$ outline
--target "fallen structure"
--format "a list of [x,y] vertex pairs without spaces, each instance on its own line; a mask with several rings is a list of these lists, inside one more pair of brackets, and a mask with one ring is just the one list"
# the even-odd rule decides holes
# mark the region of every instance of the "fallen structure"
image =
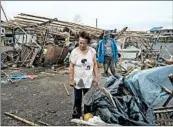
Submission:
[[[33,63],[35,65],[39,64],[43,62],[42,60],[44,56],[44,59],[46,64],[57,64],[62,63],[68,52],[68,47],[71,42],[75,42],[77,39],[79,31],[84,30],[88,32],[91,36],[93,38],[97,38],[101,34],[103,30],[98,28],[82,25],[64,21],[59,20],[56,18],[53,19],[45,17],[38,16],[27,14],[22,13],[15,17],[14,16],[14,20],[10,20],[6,22],[1,22],[1,26],[3,27],[2,42],[1,40],[2,47],[6,47],[7,46],[13,49],[9,50],[6,50],[4,54],[3,53],[4,57],[3,63],[7,60],[5,57],[8,57],[8,63],[11,62],[17,66],[21,67],[22,66],[28,67],[32,67]],[[46,49],[48,53],[47,54],[43,51]],[[11,56],[7,54],[11,53],[12,51],[13,53]]]

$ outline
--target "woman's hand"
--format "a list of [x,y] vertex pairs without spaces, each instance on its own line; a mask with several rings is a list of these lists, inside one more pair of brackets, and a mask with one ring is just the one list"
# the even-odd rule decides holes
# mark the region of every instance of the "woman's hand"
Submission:
[[70,84],[71,87],[74,87],[75,85],[74,80],[71,80],[69,84]]
[[96,88],[99,84],[98,78],[94,78],[94,86],[96,86]]
[[94,86],[96,86],[96,88],[99,84],[98,75],[98,70],[96,58],[96,55],[95,55],[93,60],[94,64],[94,77],[95,75],[94,82]]
[[70,62],[69,72],[70,80],[69,84],[72,88],[73,87],[75,86],[74,79],[74,64]]

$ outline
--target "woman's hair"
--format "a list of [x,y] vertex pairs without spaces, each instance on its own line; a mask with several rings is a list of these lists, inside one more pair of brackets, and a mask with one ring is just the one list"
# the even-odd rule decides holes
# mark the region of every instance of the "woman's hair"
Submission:
[[88,44],[90,44],[91,39],[89,33],[85,32],[87,31],[82,31],[80,32],[79,33],[79,37],[86,39],[87,39]]

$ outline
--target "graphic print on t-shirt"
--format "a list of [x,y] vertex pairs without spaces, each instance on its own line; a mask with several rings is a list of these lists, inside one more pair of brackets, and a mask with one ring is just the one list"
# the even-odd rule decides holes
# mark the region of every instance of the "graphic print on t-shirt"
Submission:
[[111,42],[109,40],[105,45],[105,47],[110,47],[111,46]]
[[90,66],[88,62],[87,63],[87,59],[82,59],[81,62],[83,66],[84,69],[85,67],[85,70],[90,70]]
[[113,55],[112,51],[111,42],[109,40],[105,45],[105,55],[108,56],[112,56]]

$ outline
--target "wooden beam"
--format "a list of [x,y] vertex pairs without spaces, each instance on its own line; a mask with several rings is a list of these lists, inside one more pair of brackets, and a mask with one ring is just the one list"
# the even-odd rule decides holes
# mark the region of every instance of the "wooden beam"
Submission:
[[[36,32],[36,31],[40,31],[41,32],[42,30],[51,29],[52,26],[54,29],[58,29],[58,31],[59,31],[64,28],[63,26],[55,24],[52,24],[52,23],[47,26],[39,26],[39,24],[31,20],[32,21],[18,20],[14,20],[12,21],[11,21],[6,24],[9,24],[5,26],[8,26],[10,29],[10,27],[14,28],[18,28],[14,22],[15,22],[22,28],[26,30],[30,30]],[[86,31],[93,35],[95,35],[95,31],[93,31],[85,29]],[[77,30],[73,30],[71,31],[75,31],[77,32],[81,30],[82,29],[75,29]],[[56,35],[58,34],[56,30],[55,33],[56,31]],[[72,27],[68,27],[71,29],[72,29]],[[99,32],[96,33],[99,34]]]
[[[17,16],[13,18],[16,19],[22,19],[31,21],[35,21],[40,23],[47,22],[45,21],[40,20],[36,19],[33,19],[22,17]],[[47,21],[49,21],[48,19]]]
[[2,4],[1,3],[1,8],[6,19],[7,22],[8,20],[7,16],[3,8]]
[[[87,27],[91,29],[96,29],[97,28],[89,26],[85,25],[82,25],[78,24],[65,21],[58,20],[58,22],[59,22],[63,23],[72,25],[76,26],[74,25],[78,26]],[[51,20],[51,18],[44,17],[40,16],[30,15],[31,14],[20,13],[22,14],[18,14],[22,16],[27,16],[32,17],[39,18],[47,20]],[[102,31],[102,29],[98,28],[97,27],[98,30]]]
[[37,124],[22,118],[10,113],[6,112],[5,111],[5,115],[9,116],[10,117],[25,123],[32,126],[40,126]]
[[65,89],[68,96],[70,96],[69,92],[64,82],[63,84]]
[[[45,21],[32,19],[20,17],[15,17],[15,21],[20,21],[24,22],[33,23],[39,24],[44,23],[44,22]],[[71,25],[66,24],[68,25],[59,23],[57,21],[56,22],[50,23],[50,25],[54,24],[52,25],[62,26],[60,27],[64,26],[68,27],[72,29],[74,29],[72,28],[75,26]],[[82,27],[84,28],[82,28],[77,26],[76,29],[79,30],[83,29],[90,32],[93,31],[95,31],[87,28]],[[100,32],[96,29],[94,29],[98,31],[95,32],[100,33]],[[29,21],[28,22],[28,20],[29,20]]]

